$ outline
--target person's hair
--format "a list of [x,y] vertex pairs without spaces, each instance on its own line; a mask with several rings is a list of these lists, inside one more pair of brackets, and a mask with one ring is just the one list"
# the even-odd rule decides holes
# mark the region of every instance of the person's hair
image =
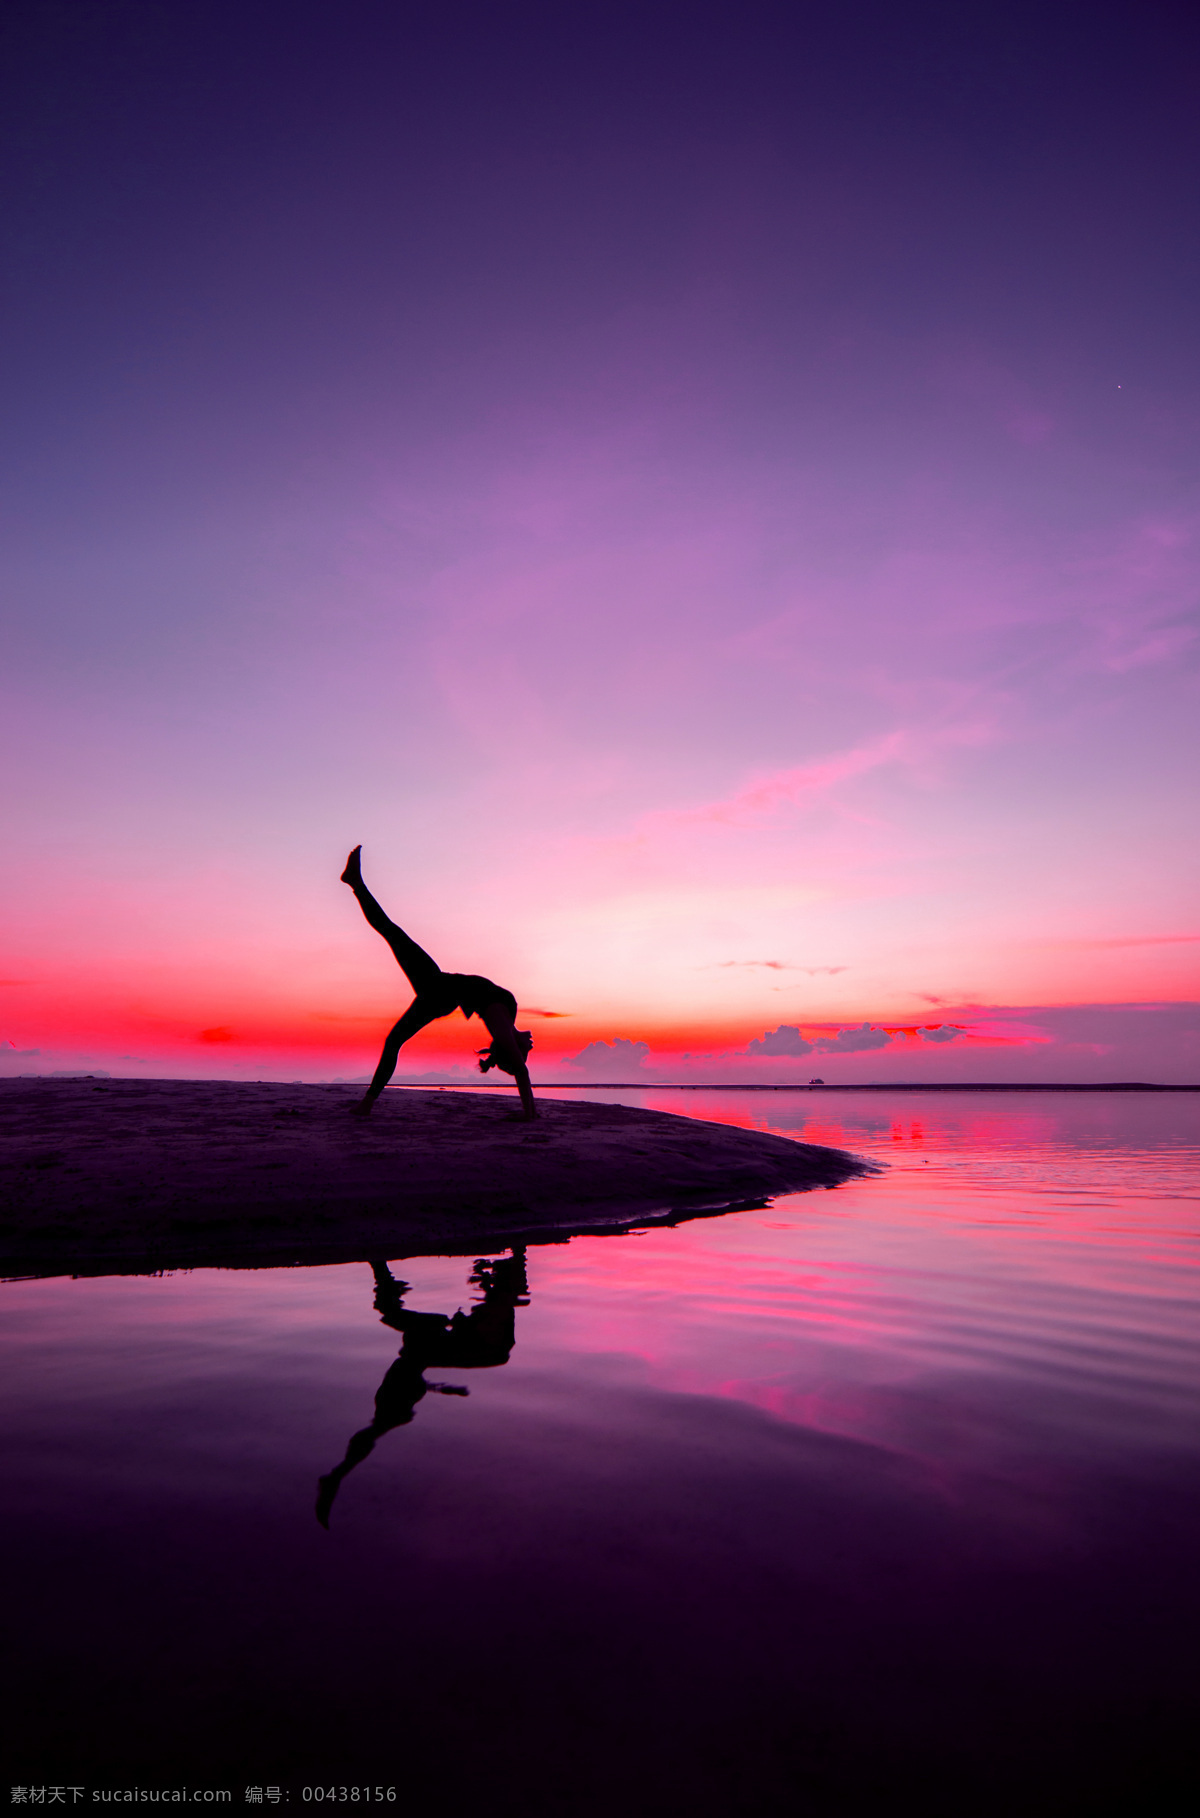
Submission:
[[[494,1039],[486,1048],[477,1051],[479,1058],[478,1065],[482,1074],[494,1067],[499,1068],[515,1078],[515,1069],[509,1060],[501,1057],[497,1050],[497,1044]],[[527,1057],[532,1045],[532,1035],[526,1031],[515,1031],[518,1043]]]

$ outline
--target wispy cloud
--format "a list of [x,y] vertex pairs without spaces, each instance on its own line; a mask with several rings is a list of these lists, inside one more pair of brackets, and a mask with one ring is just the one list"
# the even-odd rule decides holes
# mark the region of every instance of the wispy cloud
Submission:
[[1087,553],[1064,568],[1068,584],[1078,591],[1081,617],[1091,622],[1096,640],[1093,657],[1098,667],[1117,675],[1177,659],[1200,635],[1196,610],[1197,585],[1200,581],[1200,536],[1195,518],[1160,514],[1124,527],[1110,546]]
[[942,752],[957,747],[975,747],[990,742],[996,733],[990,720],[981,717],[936,727],[900,728],[817,761],[760,775],[730,795],[691,807],[657,810],[643,817],[640,826],[647,832],[706,825],[751,826],[762,823],[787,810],[801,808],[834,795],[840,786],[868,774],[900,765],[923,769]]
[[353,1025],[376,1028],[388,1013],[382,1010],[372,1014],[357,1014],[313,1011],[309,1013],[312,1020],[329,1023]]
[[663,824],[692,825],[703,823],[742,825],[767,817],[784,808],[796,806],[827,793],[849,779],[903,760],[910,750],[910,736],[901,729],[816,763],[798,766],[762,776],[728,797],[687,809],[661,811],[651,818]]
[[1049,941],[1039,944],[1059,948],[1082,949],[1111,949],[1200,943],[1200,934],[1179,934],[1175,935],[1115,937],[1107,938],[1069,938]]
[[697,968],[697,970],[745,968],[758,968],[779,971],[792,971],[804,973],[809,976],[835,975],[849,970],[847,966],[828,966],[808,967],[786,962],[772,960],[750,961],[732,961],[716,962]]

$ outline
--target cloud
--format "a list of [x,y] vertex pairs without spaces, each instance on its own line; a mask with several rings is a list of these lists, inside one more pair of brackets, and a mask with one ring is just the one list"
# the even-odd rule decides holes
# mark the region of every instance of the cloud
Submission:
[[[748,1057],[785,1056],[800,1056],[814,1052],[836,1054],[887,1047],[894,1037],[909,1032],[873,1026],[865,1022],[860,1026],[848,1026],[831,1035],[817,1035],[811,1040],[805,1038],[797,1026],[784,1025],[749,1042],[743,1053]],[[951,1039],[956,1030],[936,1038],[940,1040]]]
[[651,818],[681,824],[704,822],[736,825],[766,817],[781,808],[794,806],[829,791],[841,782],[902,759],[908,753],[909,735],[900,730],[813,764],[794,767],[761,777],[732,796],[686,810],[667,811]]
[[979,720],[916,730],[901,728],[817,762],[765,774],[730,796],[692,808],[654,811],[642,818],[643,832],[700,824],[743,826],[759,823],[783,809],[801,807],[835,790],[840,784],[879,769],[900,764],[918,766],[929,761],[935,752],[946,747],[978,746],[986,743],[995,735],[992,727]]
[[[448,1067],[411,1071],[399,1071],[393,1083],[398,1087],[417,1085],[449,1085],[453,1086],[478,1085],[480,1077],[476,1067],[455,1064]],[[369,1083],[372,1075],[362,1074],[336,1083]],[[507,1084],[508,1080],[500,1079],[495,1084]]]
[[844,1028],[833,1038],[819,1038],[813,1045],[820,1052],[833,1053],[875,1049],[887,1046],[892,1039],[887,1030],[865,1023],[859,1027]]
[[923,1028],[920,1032],[920,1039],[927,1042],[941,1043],[953,1040],[963,1032],[959,1027],[948,1025]]
[[766,1033],[760,1038],[751,1040],[744,1051],[747,1056],[758,1056],[803,1055],[812,1051],[814,1044],[803,1038],[797,1026],[781,1026],[775,1030]]
[[[335,1023],[378,1027],[383,1021],[386,1013],[378,1012],[366,1015],[314,1011],[309,1013],[312,1020]],[[203,1039],[224,1039],[205,1032]]]
[[1121,673],[1134,669],[1168,661],[1184,652],[1196,639],[1198,634],[1195,627],[1187,624],[1163,626],[1107,658],[1104,665],[1112,672]]
[[778,971],[791,970],[802,972],[811,977],[821,975],[835,975],[848,970],[847,966],[829,966],[807,967],[774,960],[763,960],[759,961],[735,961],[717,962],[708,967],[701,967],[696,969],[764,968]]
[[1078,588],[1079,617],[1093,626],[1096,637],[1095,660],[1101,668],[1115,674],[1176,661],[1197,639],[1195,604],[1198,567],[1198,539],[1194,520],[1147,519],[1123,530],[1115,542],[1072,563],[1069,572]]
[[647,1043],[616,1037],[611,1045],[599,1040],[589,1044],[576,1056],[566,1057],[563,1064],[585,1073],[594,1079],[604,1078],[616,1081],[643,1067],[651,1052]]
[[1132,937],[1070,939],[1045,943],[1055,947],[1094,949],[1108,949],[1200,943],[1200,934],[1190,934]]
[[14,1044],[9,1042],[8,1046],[12,1053],[5,1058],[14,1057],[30,1057],[39,1055],[42,1051],[38,1048],[16,1049]]
[[794,970],[799,969],[790,964],[773,960],[749,961],[732,961],[718,962],[709,967],[702,967],[697,969],[762,968],[776,970]]
[[545,1019],[569,1019],[574,1013],[557,1012],[547,1009],[521,1005],[520,1014],[525,1017],[535,1017]]

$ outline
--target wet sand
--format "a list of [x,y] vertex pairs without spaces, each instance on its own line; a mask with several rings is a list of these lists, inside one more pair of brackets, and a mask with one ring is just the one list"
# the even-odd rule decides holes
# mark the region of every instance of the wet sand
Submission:
[[402,1089],[386,1092],[368,1121],[350,1116],[358,1088],[219,1082],[25,1079],[0,1082],[0,1274],[8,1276],[349,1260],[424,1254],[474,1254],[522,1239],[548,1242],[578,1232],[691,1217],[809,1188],[836,1186],[867,1167],[839,1151],[656,1111],[539,1097],[539,1119],[526,1124],[510,1095]]

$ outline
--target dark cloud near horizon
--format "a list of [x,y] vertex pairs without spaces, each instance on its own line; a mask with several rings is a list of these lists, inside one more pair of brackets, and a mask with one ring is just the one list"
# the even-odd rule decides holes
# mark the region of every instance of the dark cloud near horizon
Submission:
[[893,1038],[887,1030],[865,1023],[860,1026],[845,1028],[832,1038],[820,1037],[814,1044],[817,1051],[832,1054],[874,1049],[888,1046]]
[[[865,1023],[846,1027],[833,1036],[818,1036],[810,1040],[804,1038],[798,1026],[782,1026],[750,1041],[743,1052],[747,1057],[800,1056],[814,1052],[833,1054],[879,1049],[903,1038],[903,1032]],[[920,1030],[922,1040],[943,1043],[953,1040],[964,1031],[957,1026],[943,1025]]]
[[641,1070],[650,1056],[651,1051],[647,1043],[616,1037],[611,1044],[601,1040],[592,1041],[577,1055],[564,1058],[563,1064],[598,1079],[619,1077],[620,1071]]
[[812,1052],[815,1045],[802,1036],[797,1026],[781,1026],[775,1030],[764,1033],[763,1037],[750,1040],[744,1052],[748,1056],[779,1056],[790,1055],[799,1056]]

